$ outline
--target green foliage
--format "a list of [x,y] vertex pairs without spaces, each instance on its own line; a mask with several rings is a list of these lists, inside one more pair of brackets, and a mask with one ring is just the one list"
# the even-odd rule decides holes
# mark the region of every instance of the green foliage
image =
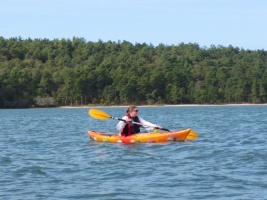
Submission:
[[60,39],[49,40],[45,39],[30,39],[14,38],[6,39],[0,36],[0,108],[43,106],[70,105],[96,105],[149,104],[196,104],[247,103],[267,103],[267,52],[263,50],[254,51],[241,49],[231,46],[226,47],[213,45],[208,48],[200,48],[198,44],[182,44],[168,46],[160,43],[156,48],[152,44],[140,43],[132,44],[126,41],[113,42],[109,41],[87,42],[84,38]]

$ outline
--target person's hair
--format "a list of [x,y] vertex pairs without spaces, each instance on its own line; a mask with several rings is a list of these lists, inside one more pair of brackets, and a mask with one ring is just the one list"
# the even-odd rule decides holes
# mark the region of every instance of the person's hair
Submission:
[[138,107],[135,105],[130,105],[126,111],[127,115],[128,114],[136,108]]

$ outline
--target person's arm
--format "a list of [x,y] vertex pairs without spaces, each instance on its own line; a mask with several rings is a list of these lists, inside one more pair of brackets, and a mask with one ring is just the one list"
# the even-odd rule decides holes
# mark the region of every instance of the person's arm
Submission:
[[[120,132],[123,130],[126,124],[126,122],[124,121],[120,121],[117,125],[117,130]],[[126,120],[129,118],[126,116],[125,116],[121,119]]]
[[157,125],[147,121],[142,118],[139,117],[140,122],[143,126],[144,128],[148,130],[152,130],[157,127],[160,129],[161,129],[161,126]]

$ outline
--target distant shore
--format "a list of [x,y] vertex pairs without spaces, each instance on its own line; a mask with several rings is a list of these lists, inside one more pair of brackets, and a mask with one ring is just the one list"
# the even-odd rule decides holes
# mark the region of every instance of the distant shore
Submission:
[[[260,105],[267,106],[267,102],[266,104],[254,104],[244,103],[242,104],[176,104],[172,105],[168,104],[158,105],[136,105],[139,107],[194,107],[213,106],[258,106]],[[128,105],[117,105],[113,106],[95,105],[89,105],[87,106],[59,106],[59,108],[113,108],[128,107]]]

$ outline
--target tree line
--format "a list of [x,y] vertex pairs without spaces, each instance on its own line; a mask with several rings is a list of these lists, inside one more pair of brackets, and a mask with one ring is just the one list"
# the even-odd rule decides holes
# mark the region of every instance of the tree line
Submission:
[[112,41],[104,42],[100,40],[96,42],[87,41],[83,38],[61,39],[32,39],[12,38],[6,39],[0,36],[0,108],[8,108],[42,106],[79,105],[98,104],[104,105],[147,104],[213,104],[236,103],[267,103],[267,52],[263,50],[246,50],[231,46],[226,47],[220,46],[201,47],[195,43],[172,45],[160,44],[156,46],[144,43],[137,43],[133,44],[127,41]]

